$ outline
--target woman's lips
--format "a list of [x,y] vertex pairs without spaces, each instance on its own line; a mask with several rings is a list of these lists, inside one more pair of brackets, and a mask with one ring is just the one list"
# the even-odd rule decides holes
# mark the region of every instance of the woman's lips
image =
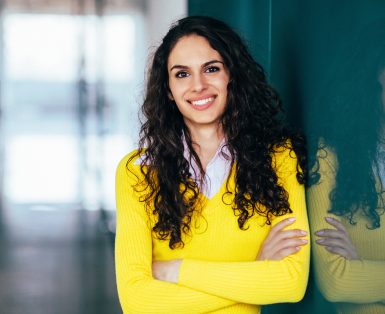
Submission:
[[208,96],[210,97],[206,97],[188,101],[193,107],[195,109],[199,110],[203,110],[211,106],[214,101],[216,97],[214,96]]

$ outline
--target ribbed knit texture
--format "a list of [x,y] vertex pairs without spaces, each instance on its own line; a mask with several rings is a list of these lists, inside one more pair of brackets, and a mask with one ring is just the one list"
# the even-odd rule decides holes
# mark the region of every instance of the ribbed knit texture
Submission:
[[[342,222],[346,228],[353,243],[357,250],[360,260],[348,260],[336,254],[329,253],[325,248],[315,243],[313,245],[313,251],[317,282],[321,291],[328,300],[336,303],[338,313],[355,314],[385,314],[385,221],[381,215],[381,227],[373,230],[368,229],[369,222],[362,214],[358,213],[353,217],[357,224],[352,226],[346,218],[333,215],[327,212],[331,205],[329,194],[335,186],[336,163],[335,156],[329,150],[327,158],[319,158],[321,179],[319,184],[313,186],[307,191],[308,209],[312,233],[323,228],[332,229],[333,227],[325,221],[325,217],[332,217]],[[313,242],[319,237],[314,236]]]
[[[124,313],[230,313],[235,314],[260,313],[260,305],[281,302],[297,302],[303,297],[307,284],[310,248],[306,244],[300,251],[280,261],[256,261],[258,252],[271,227],[280,221],[291,216],[296,216],[296,222],[288,228],[309,230],[305,205],[304,187],[296,181],[296,160],[286,150],[275,155],[274,164],[281,183],[289,194],[289,201],[294,214],[274,218],[272,225],[267,225],[264,218],[257,216],[252,217],[247,224],[248,230],[240,230],[231,206],[223,203],[222,196],[226,189],[224,184],[218,193],[209,200],[202,196],[203,204],[202,212],[193,216],[191,235],[184,235],[184,248],[171,250],[168,246],[168,241],[159,241],[152,233],[151,228],[155,220],[153,216],[148,217],[143,204],[139,200],[139,193],[135,192],[131,186],[137,182],[135,175],[142,178],[139,165],[132,161],[128,166],[134,175],[127,171],[126,164],[130,155],[126,156],[120,163],[117,170],[116,185],[117,214],[116,246],[115,251],[117,284],[119,297]],[[153,279],[151,271],[152,260],[168,260],[178,258],[183,260],[180,271],[178,285]],[[234,167],[230,175],[229,188],[234,189]]]

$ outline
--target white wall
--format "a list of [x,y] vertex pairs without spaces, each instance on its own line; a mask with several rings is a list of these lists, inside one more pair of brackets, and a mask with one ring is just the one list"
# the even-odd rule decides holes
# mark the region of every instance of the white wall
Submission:
[[161,40],[167,32],[172,22],[174,22],[179,19],[187,15],[187,0],[146,0],[146,11],[145,13],[147,17],[148,45],[150,49],[159,45]]

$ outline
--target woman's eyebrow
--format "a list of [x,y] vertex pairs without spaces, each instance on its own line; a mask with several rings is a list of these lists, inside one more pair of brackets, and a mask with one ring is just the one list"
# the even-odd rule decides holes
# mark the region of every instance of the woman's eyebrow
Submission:
[[[214,59],[204,63],[202,66],[202,68],[215,63],[219,63],[224,64],[223,61],[217,60]],[[185,65],[181,65],[178,64],[174,65],[170,68],[170,72],[171,71],[175,69],[188,69],[189,67]]]
[[219,60],[213,60],[209,61],[203,64],[202,67],[205,67],[211,64],[218,63],[222,63],[220,64],[224,65],[224,62]]
[[183,65],[177,65],[179,64],[172,66],[170,69],[171,72],[173,69],[187,69],[190,67]]

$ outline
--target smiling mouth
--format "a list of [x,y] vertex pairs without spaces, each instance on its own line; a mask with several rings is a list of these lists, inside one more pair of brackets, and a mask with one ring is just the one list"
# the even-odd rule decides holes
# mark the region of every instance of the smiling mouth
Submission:
[[193,101],[189,101],[192,105],[197,106],[204,106],[214,101],[215,97],[209,97],[207,98]]

